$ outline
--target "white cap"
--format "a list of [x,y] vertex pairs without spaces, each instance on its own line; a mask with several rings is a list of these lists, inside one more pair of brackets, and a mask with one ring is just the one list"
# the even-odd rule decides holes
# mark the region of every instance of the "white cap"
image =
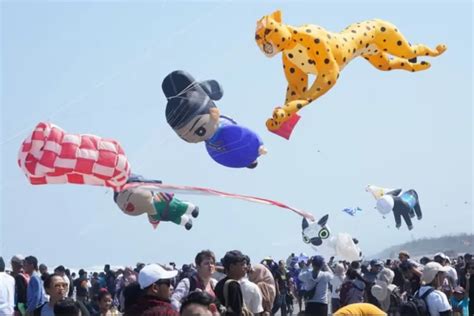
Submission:
[[431,283],[434,279],[435,278],[437,273],[440,272],[447,272],[449,269],[449,267],[444,267],[438,263],[436,262],[428,262],[424,267],[421,277],[421,281],[427,284]]
[[138,277],[138,281],[141,289],[146,288],[159,280],[170,279],[176,276],[178,272],[177,270],[171,271],[166,270],[159,265],[155,264],[149,264],[140,270]]

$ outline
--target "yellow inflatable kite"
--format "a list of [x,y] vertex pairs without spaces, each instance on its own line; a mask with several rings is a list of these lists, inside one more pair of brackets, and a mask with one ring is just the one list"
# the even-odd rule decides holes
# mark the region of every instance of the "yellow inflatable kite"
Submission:
[[[352,59],[361,56],[370,62],[377,69],[387,71],[397,69],[401,69],[414,72],[428,69],[431,65],[425,61],[417,62],[417,56],[429,56],[434,57],[441,54],[448,48],[440,43],[434,50],[424,45],[411,45],[394,25],[382,20],[376,19],[353,24],[349,26],[340,33],[332,33],[319,26],[309,24],[299,27],[283,24],[280,10],[269,15],[264,17],[257,22],[255,39],[259,47],[267,57],[272,57],[281,52],[283,56],[283,66],[288,85],[284,107],[275,108],[271,119],[267,120],[266,125],[269,130],[288,139],[299,118],[296,112],[321,96],[334,86],[342,70]],[[308,74],[318,76],[308,90]]]

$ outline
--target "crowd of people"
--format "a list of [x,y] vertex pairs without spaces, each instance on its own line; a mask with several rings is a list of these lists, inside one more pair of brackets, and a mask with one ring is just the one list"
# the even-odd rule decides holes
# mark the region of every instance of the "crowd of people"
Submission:
[[320,256],[291,255],[285,260],[274,261],[270,256],[254,263],[248,256],[237,250],[228,251],[219,261],[211,250],[203,250],[196,255],[194,263],[184,265],[178,270],[173,262],[167,265],[137,263],[135,268],[126,267],[113,271],[109,265],[105,265],[103,272],[89,273],[81,268],[76,275],[61,265],[51,271],[34,256],[15,255],[10,259],[11,269],[7,271],[4,259],[0,256],[0,315],[33,316],[89,315],[93,316],[136,315],[154,316],[193,315],[304,315],[379,315],[402,316],[406,315],[455,316],[468,316],[474,314],[474,276],[474,262],[470,253],[452,259],[441,253],[414,261],[406,251],[399,252],[398,260],[379,260],[346,262]]

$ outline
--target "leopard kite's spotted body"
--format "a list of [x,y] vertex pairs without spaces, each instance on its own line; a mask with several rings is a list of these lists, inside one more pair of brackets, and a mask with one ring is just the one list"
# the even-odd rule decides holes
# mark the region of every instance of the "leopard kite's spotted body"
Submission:
[[[417,62],[416,57],[421,56],[438,56],[446,50],[446,46],[441,44],[432,49],[424,45],[411,45],[392,23],[377,19],[352,24],[339,33],[332,33],[319,26],[309,24],[299,27],[282,24],[280,10],[269,15],[264,17],[258,21],[255,38],[257,44],[266,56],[272,57],[281,52],[283,59],[283,66],[288,85],[284,107],[277,107],[273,112],[272,118],[267,120],[267,128],[272,131],[278,130],[282,124],[302,108],[321,96],[334,86],[342,69],[354,58],[361,56],[370,62],[377,69],[387,71],[397,69],[401,69],[413,72],[428,69],[431,65],[426,61]],[[308,75],[315,75],[316,79],[308,90]]]

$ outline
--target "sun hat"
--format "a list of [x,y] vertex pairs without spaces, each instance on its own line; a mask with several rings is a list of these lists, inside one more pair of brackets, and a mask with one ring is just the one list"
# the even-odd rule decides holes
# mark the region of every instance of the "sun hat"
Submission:
[[386,299],[390,292],[392,292],[396,287],[396,286],[392,284],[388,284],[384,281],[376,280],[374,285],[372,286],[371,291],[372,295],[379,301],[382,301]]
[[439,272],[447,272],[449,269],[449,267],[444,267],[438,263],[436,262],[430,262],[425,265],[421,277],[421,281],[426,284],[430,284],[434,279]]
[[387,268],[385,268],[377,275],[377,279],[375,281],[375,285],[371,287],[371,292],[374,297],[378,299],[376,300],[382,301],[386,299],[387,295],[389,295],[396,287],[395,285],[391,284],[393,281],[394,275],[395,275],[393,271]]

